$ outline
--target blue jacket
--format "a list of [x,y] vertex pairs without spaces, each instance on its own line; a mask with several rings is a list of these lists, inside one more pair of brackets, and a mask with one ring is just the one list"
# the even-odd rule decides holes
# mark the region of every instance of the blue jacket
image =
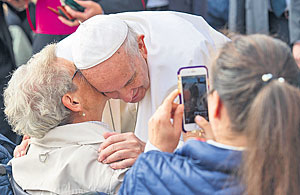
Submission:
[[242,152],[220,148],[197,140],[190,140],[182,147],[174,153],[165,153],[157,151],[150,151],[141,155],[137,160],[133,167],[128,171],[125,177],[121,188],[119,192],[121,194],[173,194],[232,194],[242,194],[244,188],[239,184],[240,179],[236,176],[234,176],[240,164],[242,156]]
[[12,158],[13,152],[14,149],[16,145],[7,138],[1,134],[0,135],[0,163],[3,164],[7,164],[10,159]]
[[8,173],[11,174],[11,166],[6,165],[11,158],[12,158],[12,154],[15,146],[15,144],[11,142],[11,141],[1,134],[0,135],[0,194],[11,195],[13,195],[13,192],[9,181],[8,174]]

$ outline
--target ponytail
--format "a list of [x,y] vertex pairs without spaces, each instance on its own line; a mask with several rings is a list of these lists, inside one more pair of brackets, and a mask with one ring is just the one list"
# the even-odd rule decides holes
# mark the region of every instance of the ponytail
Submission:
[[246,194],[260,195],[269,194],[279,195],[286,194],[300,194],[300,136],[300,91],[286,82],[281,83],[277,80],[272,80],[263,87],[254,99],[249,111],[245,132],[248,139],[247,150],[244,155],[244,161],[241,170],[242,175],[246,188]]

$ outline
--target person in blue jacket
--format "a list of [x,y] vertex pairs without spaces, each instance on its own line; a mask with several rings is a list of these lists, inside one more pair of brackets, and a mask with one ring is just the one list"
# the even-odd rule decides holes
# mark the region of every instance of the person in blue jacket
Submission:
[[152,150],[140,155],[134,165],[127,173],[119,193],[124,194],[251,194],[259,195],[268,194],[280,195],[285,194],[300,194],[300,130],[300,90],[296,87],[299,70],[288,46],[279,40],[262,35],[238,36],[231,42],[226,43],[210,66],[210,90],[208,95],[209,123],[203,118],[199,116],[195,117],[196,122],[205,131],[206,141],[194,139],[188,141],[173,153],[178,143],[182,128],[183,106],[172,103],[178,94],[177,90],[170,94],[149,121],[149,139],[145,151]]

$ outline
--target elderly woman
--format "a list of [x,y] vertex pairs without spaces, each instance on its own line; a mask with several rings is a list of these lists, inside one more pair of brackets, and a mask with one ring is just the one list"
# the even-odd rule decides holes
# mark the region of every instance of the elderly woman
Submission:
[[43,49],[40,53],[36,54],[32,58],[27,64],[22,66],[14,72],[7,88],[4,93],[5,107],[6,116],[14,131],[21,134],[30,136],[31,138],[27,155],[19,158],[11,159],[11,163],[15,180],[24,190],[32,194],[74,194],[83,193],[91,191],[98,191],[113,194],[117,192],[122,181],[126,169],[118,170],[113,170],[108,165],[97,162],[97,151],[100,145],[104,140],[103,133],[110,131],[105,123],[101,122],[102,114],[107,98],[93,88],[85,79],[72,63],[61,58],[57,58],[55,54],[55,45],[53,44]]
[[[149,141],[146,148],[151,144],[163,152],[155,151],[150,151],[141,155],[127,174],[120,190],[120,194],[236,194],[261,195],[272,194],[276,195],[289,194],[300,194],[300,91],[295,86],[299,71],[288,46],[278,40],[262,35],[255,35],[247,37],[240,37],[225,44],[210,67],[210,91],[208,97],[208,105],[211,128],[214,138],[205,142],[198,140],[188,140],[182,148],[173,153],[166,153],[175,150],[181,131],[183,107],[172,103],[177,95],[177,91],[173,92],[156,112],[149,123]],[[209,125],[205,119],[197,116],[196,121],[205,131]],[[174,113],[173,124],[169,121]]]

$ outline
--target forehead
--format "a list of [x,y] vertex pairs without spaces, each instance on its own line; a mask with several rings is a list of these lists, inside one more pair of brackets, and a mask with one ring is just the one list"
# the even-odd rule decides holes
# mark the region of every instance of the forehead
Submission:
[[123,45],[112,57],[105,61],[93,67],[86,70],[82,70],[84,75],[92,85],[96,87],[99,91],[108,92],[115,91],[121,89],[128,81],[132,76],[134,74],[135,70],[133,63],[130,56],[126,52]]

